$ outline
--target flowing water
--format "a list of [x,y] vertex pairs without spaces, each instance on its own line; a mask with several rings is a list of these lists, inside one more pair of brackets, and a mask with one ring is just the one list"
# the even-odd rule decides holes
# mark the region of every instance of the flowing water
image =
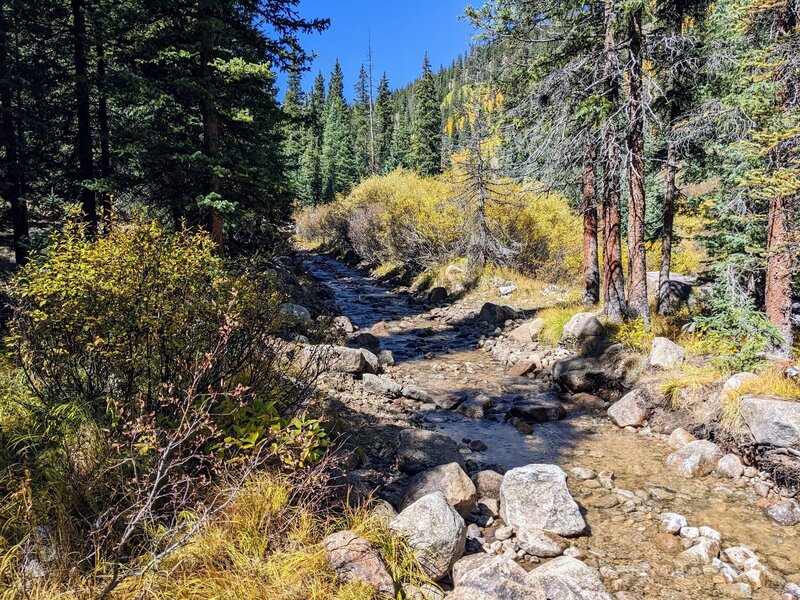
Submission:
[[773,584],[752,592],[754,598],[780,598],[778,579],[800,583],[800,533],[796,527],[780,527],[767,517],[751,486],[711,477],[692,479],[680,478],[665,466],[665,457],[673,450],[659,437],[616,429],[602,413],[588,413],[568,406],[567,419],[535,425],[532,435],[524,435],[505,421],[502,408],[510,390],[516,392],[530,380],[506,376],[503,366],[475,346],[482,333],[472,316],[445,320],[428,315],[429,307],[330,258],[312,254],[305,263],[311,274],[331,288],[340,310],[356,324],[380,337],[382,347],[392,350],[398,363],[389,373],[395,379],[412,380],[425,388],[454,392],[484,393],[493,399],[497,408],[483,420],[473,420],[453,411],[435,411],[424,414],[425,426],[446,433],[459,443],[465,439],[485,442],[487,450],[465,455],[476,463],[511,468],[533,463],[553,463],[567,471],[576,466],[613,472],[615,491],[570,479],[569,488],[584,510],[591,534],[576,541],[612,588],[630,594],[629,598],[716,598],[737,597],[711,568],[687,567],[674,563],[674,554],[656,544],[660,512],[675,512],[686,516],[691,527],[709,526],[722,533],[723,546],[748,545],[777,577]]

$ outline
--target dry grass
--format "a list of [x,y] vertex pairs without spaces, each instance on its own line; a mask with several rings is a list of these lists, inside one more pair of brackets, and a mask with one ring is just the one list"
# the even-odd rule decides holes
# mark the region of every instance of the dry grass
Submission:
[[670,401],[673,407],[676,408],[680,405],[680,390],[685,389],[696,391],[701,388],[716,383],[727,375],[714,366],[709,364],[698,367],[688,364],[684,364],[681,368],[668,372],[661,380],[658,387],[659,392],[665,395]]
[[800,381],[786,377],[775,367],[769,367],[757,372],[755,377],[745,382],[736,390],[726,390],[723,394],[722,423],[728,428],[733,428],[738,424],[740,416],[740,399],[746,396],[765,396],[788,400],[800,401]]
[[[386,523],[371,513],[368,508],[346,509],[343,514],[332,516],[318,513],[313,506],[293,503],[291,490],[283,479],[269,476],[262,476],[253,480],[229,508],[222,517],[206,526],[191,542],[167,558],[158,569],[140,577],[128,579],[113,593],[113,598],[121,600],[147,599],[182,600],[372,600],[376,591],[362,583],[341,583],[328,564],[321,543],[325,535],[337,530],[354,529],[380,549],[395,581],[418,584],[426,581],[408,546],[390,532]],[[52,585],[23,583],[18,572],[8,577],[15,566],[10,553],[0,556],[0,581],[16,580],[14,585],[0,593],[0,599],[9,600],[24,597],[36,600],[92,598],[102,586],[88,583],[84,586],[62,583]]]
[[560,341],[562,334],[564,325],[576,314],[586,309],[579,303],[575,302],[564,305],[550,307],[543,309],[537,313],[537,317],[544,319],[544,326],[540,335],[540,339],[544,342],[555,346]]

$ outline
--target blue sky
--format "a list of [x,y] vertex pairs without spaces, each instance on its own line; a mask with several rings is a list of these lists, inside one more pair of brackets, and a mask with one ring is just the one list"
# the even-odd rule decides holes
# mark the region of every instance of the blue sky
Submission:
[[[299,11],[305,17],[327,17],[331,19],[331,27],[321,34],[302,37],[304,47],[318,55],[309,72],[304,74],[304,89],[309,89],[317,71],[321,69],[326,80],[338,56],[345,74],[345,92],[351,100],[354,86],[361,63],[366,63],[368,42],[371,36],[372,44],[375,86],[384,70],[389,77],[391,88],[398,88],[414,80],[420,73],[424,54],[427,50],[434,69],[442,65],[446,66],[461,53],[469,49],[472,33],[471,26],[459,18],[470,0],[408,0],[392,2],[376,0],[300,0]],[[481,0],[473,0],[473,5],[479,5]],[[285,77],[279,77],[281,87]]]

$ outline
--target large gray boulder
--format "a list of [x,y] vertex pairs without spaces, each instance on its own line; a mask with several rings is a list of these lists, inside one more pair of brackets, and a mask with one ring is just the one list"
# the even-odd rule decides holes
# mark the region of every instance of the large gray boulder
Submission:
[[747,372],[740,372],[729,377],[725,382],[722,389],[723,393],[727,393],[731,394],[739,392],[744,386],[758,380],[758,376],[753,373]]
[[572,392],[590,392],[601,387],[605,380],[605,374],[603,370],[595,365],[585,358],[577,356],[567,358],[557,361],[553,366],[553,376],[554,380]]
[[740,415],[757,443],[781,447],[789,447],[800,446],[800,401],[790,401],[758,396],[745,396],[740,401]]
[[365,373],[362,378],[363,389],[367,392],[379,395],[395,398],[401,394],[402,386],[398,383],[388,378],[372,374]]
[[615,403],[608,409],[607,413],[612,422],[619,427],[640,427],[644,425],[650,414],[649,400],[645,392],[639,388],[628,393]]
[[496,556],[482,555],[489,557],[471,560],[464,564],[457,574],[454,567],[454,577],[455,591],[446,597],[449,600],[546,600],[546,596],[543,588],[539,582],[528,580],[525,570],[511,559],[503,556]]
[[463,554],[466,541],[466,526],[461,516],[451,507],[446,498],[441,492],[435,492],[421,498],[403,510],[390,524],[391,529],[406,539],[426,575],[435,581],[442,579],[449,573],[454,564]]
[[491,303],[485,303],[482,307],[478,316],[478,321],[482,321],[494,325],[502,325],[506,320],[518,318],[521,314],[511,307],[503,305],[498,305]]
[[535,581],[541,584],[545,591],[547,598],[551,600],[612,600],[604,586],[597,570],[574,558],[568,557],[560,557],[552,560],[530,572],[527,577],[529,581]]
[[667,457],[666,464],[677,474],[686,478],[702,477],[711,473],[723,456],[722,452],[716,444],[706,440],[696,440],[675,451]]
[[444,434],[420,429],[407,429],[400,432],[398,442],[398,446],[396,458],[397,468],[402,472],[412,475],[440,465],[456,462],[463,468],[464,462],[457,445],[450,437]]
[[300,322],[309,325],[313,323],[312,315],[306,307],[292,302],[286,302],[281,305],[280,311],[282,315],[292,320]]
[[360,537],[352,531],[342,531],[330,535],[323,540],[323,545],[329,563],[340,579],[345,582],[351,582],[356,581],[368,584],[381,594],[394,595],[395,590],[392,578],[382,560],[379,553],[370,542]]
[[780,525],[785,526],[793,526],[800,523],[800,505],[795,499],[785,499],[768,507],[766,512],[770,518]]
[[516,542],[520,548],[530,555],[542,558],[546,558],[559,556],[571,545],[567,540],[551,532],[539,529],[521,528],[516,535]]
[[562,333],[562,340],[576,341],[580,342],[588,338],[593,338],[603,335],[604,331],[603,326],[595,314],[587,312],[583,312],[575,315],[563,326]]
[[438,466],[423,472],[419,473],[412,478],[400,505],[401,510],[405,508],[424,496],[437,491],[443,493],[449,503],[462,517],[466,517],[476,508],[477,496],[475,485],[457,462],[447,464]]
[[354,374],[359,374],[373,370],[367,361],[366,352],[359,349],[330,345],[312,345],[306,347],[305,352],[308,361],[319,365],[322,369],[335,372]]
[[500,491],[501,515],[505,523],[517,530],[526,528],[547,530],[562,536],[575,536],[584,532],[586,524],[575,501],[568,490],[566,483],[566,474],[557,465],[533,464],[508,471],[504,476]]
[[679,345],[664,337],[657,337],[653,340],[649,360],[649,366],[667,370],[672,369],[684,362],[686,355],[686,351]]

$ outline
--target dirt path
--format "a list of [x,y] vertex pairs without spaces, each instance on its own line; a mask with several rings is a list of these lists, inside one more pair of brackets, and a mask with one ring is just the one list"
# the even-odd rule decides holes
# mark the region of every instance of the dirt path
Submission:
[[[490,398],[493,406],[481,420],[419,402],[384,399],[346,390],[341,399],[361,419],[359,427],[380,423],[380,439],[387,445],[376,454],[389,459],[391,435],[399,428],[410,425],[441,431],[460,443],[469,468],[509,468],[534,463],[556,463],[568,473],[577,466],[614,474],[610,490],[597,477],[582,481],[570,476],[569,487],[584,511],[591,533],[574,541],[588,562],[599,569],[609,590],[619,593],[618,598],[668,598],[683,599],[735,597],[778,598],[784,581],[800,583],[800,535],[796,528],[781,528],[766,517],[750,484],[717,478],[683,479],[665,467],[665,458],[672,450],[660,435],[618,429],[609,422],[602,410],[589,410],[562,394],[561,398],[568,414],[563,420],[534,425],[532,434],[523,434],[507,422],[509,402],[523,394],[537,392],[550,383],[535,378],[507,376],[504,366],[477,345],[490,333],[475,318],[480,307],[461,302],[435,309],[325,256],[310,255],[305,264],[312,274],[331,289],[341,311],[363,330],[380,337],[382,347],[392,351],[397,364],[387,370],[393,380],[441,393],[465,394],[469,399],[482,394]],[[735,584],[727,581],[713,565],[687,565],[676,559],[683,538],[659,535],[662,512],[674,512],[685,516],[692,527],[710,526],[722,535],[722,549],[741,544],[752,549],[767,569],[764,588],[742,576]],[[483,441],[487,449],[477,452],[468,450],[463,440]],[[401,486],[404,480],[390,478],[387,490]],[[387,462],[372,462],[371,467],[385,471]]]

